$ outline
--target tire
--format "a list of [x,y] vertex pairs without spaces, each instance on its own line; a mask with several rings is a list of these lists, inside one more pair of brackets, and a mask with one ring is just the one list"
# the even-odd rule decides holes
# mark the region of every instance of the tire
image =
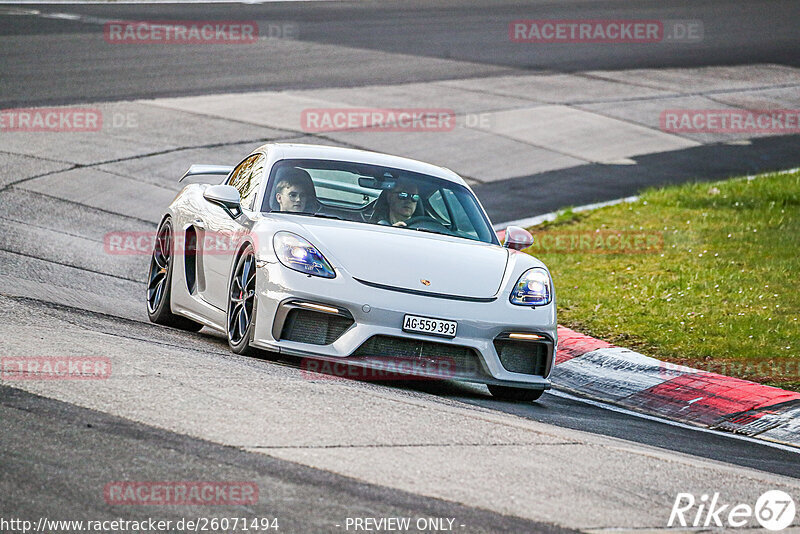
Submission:
[[174,234],[170,220],[166,219],[159,228],[151,258],[146,297],[148,317],[154,323],[187,331],[198,332],[204,325],[184,317],[171,313],[171,288],[174,259],[173,249]]
[[487,385],[488,388],[493,397],[502,400],[524,402],[530,402],[538,400],[544,392],[543,390],[520,388],[496,385]]
[[256,265],[253,247],[248,244],[244,249],[238,259],[229,285],[226,321],[226,330],[229,346],[234,353],[245,355],[252,355],[257,354],[257,350],[250,345],[256,308]]

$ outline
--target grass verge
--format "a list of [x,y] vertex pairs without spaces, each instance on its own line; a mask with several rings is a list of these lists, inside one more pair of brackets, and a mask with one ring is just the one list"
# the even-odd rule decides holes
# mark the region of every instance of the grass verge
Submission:
[[664,360],[701,369],[800,391],[800,178],[800,172],[764,174],[754,178],[740,178],[712,183],[697,183],[646,191],[638,201],[577,214],[568,209],[554,221],[531,229],[536,239],[533,246],[526,250],[546,263],[551,271],[557,292],[560,324]]

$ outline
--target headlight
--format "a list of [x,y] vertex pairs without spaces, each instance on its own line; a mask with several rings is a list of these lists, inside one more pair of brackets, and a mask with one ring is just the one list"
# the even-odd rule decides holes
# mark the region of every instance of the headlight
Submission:
[[549,275],[543,268],[532,268],[522,274],[511,293],[510,302],[515,305],[538,306],[542,306],[550,303],[552,299],[552,283]]
[[277,232],[273,239],[273,246],[278,259],[286,267],[306,274],[328,278],[336,277],[334,270],[322,254],[308,241],[294,234],[287,232]]

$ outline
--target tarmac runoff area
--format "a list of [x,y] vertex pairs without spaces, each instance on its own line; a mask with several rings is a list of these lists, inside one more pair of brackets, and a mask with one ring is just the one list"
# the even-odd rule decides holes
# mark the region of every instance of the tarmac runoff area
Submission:
[[[481,79],[345,89],[235,94],[88,105],[104,114],[101,132],[63,133],[12,132],[2,136],[0,200],[6,209],[0,221],[0,340],[3,355],[108,357],[113,370],[109,379],[86,381],[5,381],[5,385],[184,436],[306,466],[376,485],[518,517],[589,531],[618,528],[665,529],[677,494],[719,492],[728,503],[753,503],[768,489],[800,494],[799,479],[545,423],[414,389],[355,382],[305,379],[295,367],[233,355],[216,333],[185,334],[147,324],[142,291],[148,256],[105,254],[103,237],[111,231],[152,231],[162,211],[181,186],[176,180],[190,163],[234,163],[259,144],[273,140],[340,144],[410,156],[447,166],[464,175],[478,190],[491,184],[507,188],[513,179],[592,164],[633,167],[638,158],[726,143],[745,147],[753,136],[673,135],[657,129],[658,111],[665,107],[723,107],[759,103],[798,108],[798,70],[770,65],[718,68]],[[303,132],[298,118],[305,108],[344,107],[452,107],[461,122],[450,132],[329,132],[313,135]],[[467,126],[468,114],[491,119]],[[547,396],[537,406],[547,410]]]

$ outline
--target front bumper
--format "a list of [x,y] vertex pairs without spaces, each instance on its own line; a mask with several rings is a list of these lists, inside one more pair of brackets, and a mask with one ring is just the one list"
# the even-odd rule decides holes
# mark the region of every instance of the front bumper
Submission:
[[[401,338],[397,345],[411,345],[404,340],[415,340],[421,351],[413,360],[434,363],[437,346],[446,357],[461,362],[458,349],[462,347],[476,354],[475,365],[455,366],[452,379],[536,389],[550,389],[548,377],[552,369],[556,342],[555,302],[543,307],[531,308],[512,305],[508,300],[508,294],[501,292],[492,302],[469,302],[429,296],[423,296],[366,286],[338,269],[334,279],[314,277],[290,270],[277,263],[261,263],[257,278],[257,311],[252,345],[291,355],[338,362],[346,361],[349,365],[371,368],[382,365],[380,360],[365,356],[364,346],[376,345],[372,338]],[[297,307],[297,302],[311,303],[338,309],[341,316],[351,316],[353,323],[330,344],[313,344],[281,339],[281,333],[290,310]],[[534,333],[540,335],[549,352],[544,363],[535,374],[509,371],[502,362],[494,341],[510,332]],[[402,331],[402,325],[405,314],[453,320],[458,322],[457,336],[452,339]],[[443,379],[440,366],[415,365],[409,374]]]

